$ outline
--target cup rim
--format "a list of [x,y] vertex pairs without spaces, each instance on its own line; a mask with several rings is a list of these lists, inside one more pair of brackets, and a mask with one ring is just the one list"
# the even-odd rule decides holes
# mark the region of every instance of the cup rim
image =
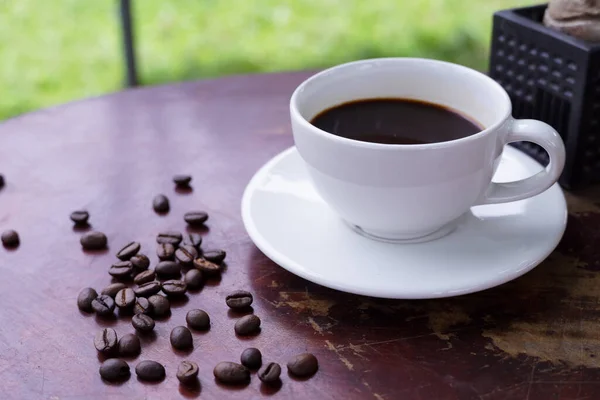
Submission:
[[[292,118],[321,137],[340,143],[365,148],[383,150],[412,150],[442,148],[469,142],[486,135],[495,130],[511,117],[512,113],[512,103],[508,94],[500,84],[485,74],[473,69],[459,64],[433,59],[425,58],[403,57],[387,57],[385,58],[374,58],[354,61],[337,65],[321,71],[311,76],[302,82],[294,91],[290,99],[290,111]],[[480,131],[472,135],[447,141],[422,144],[391,144],[367,142],[335,135],[329,132],[323,130],[313,125],[305,118],[300,113],[297,106],[298,98],[305,87],[314,81],[339,69],[371,63],[389,63],[406,62],[423,62],[449,66],[460,69],[475,76],[482,77],[503,97],[507,105],[505,114],[491,125]]]

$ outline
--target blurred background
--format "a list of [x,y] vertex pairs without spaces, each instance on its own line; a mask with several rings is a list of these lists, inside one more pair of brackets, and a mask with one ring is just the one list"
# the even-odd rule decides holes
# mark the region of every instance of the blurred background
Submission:
[[[491,31],[492,13],[497,10],[533,4],[540,1],[513,0],[226,0],[131,0],[140,84],[147,85],[236,74],[324,67],[356,59],[389,56],[410,56],[435,58],[459,63],[482,70],[486,70]],[[124,65],[118,0],[0,0],[0,120],[32,110],[77,99],[120,90],[124,84]]]

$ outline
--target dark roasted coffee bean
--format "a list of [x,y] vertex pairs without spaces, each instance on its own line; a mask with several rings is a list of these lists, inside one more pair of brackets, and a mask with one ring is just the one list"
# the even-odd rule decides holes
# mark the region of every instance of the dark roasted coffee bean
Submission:
[[246,348],[242,353],[240,358],[243,365],[250,369],[258,369],[262,364],[262,355],[260,351],[256,348]]
[[133,289],[136,296],[141,297],[148,297],[156,294],[161,290],[161,286],[160,282],[155,281],[152,281],[145,283],[138,286]]
[[96,314],[101,316],[105,316],[112,315],[114,310],[115,306],[114,300],[110,296],[106,295],[101,295],[92,301],[92,307]]
[[187,289],[186,283],[180,280],[169,280],[162,283],[162,288],[163,292],[169,296],[180,296],[186,293]]
[[193,290],[201,287],[203,282],[203,279],[201,271],[196,269],[192,269],[188,271],[187,271],[184,277],[184,280],[188,287],[188,288]]
[[185,187],[189,186],[190,183],[192,179],[193,178],[189,175],[175,175],[173,178],[174,183],[179,187]]
[[226,297],[226,303],[230,308],[235,309],[241,309],[249,307],[253,301],[253,297],[251,293],[242,290],[238,290],[233,292]]
[[194,259],[198,257],[198,251],[192,246],[187,245],[183,245],[178,248],[175,252],[175,257],[178,262],[184,265],[188,265],[192,263]]
[[106,248],[107,243],[107,239],[106,235],[100,232],[96,231],[90,231],[92,232],[87,232],[82,235],[80,239],[80,243],[85,250],[98,250]]
[[0,189],[4,187],[5,185],[5,180],[3,175],[1,173],[0,176]]
[[81,290],[77,298],[77,303],[78,307],[81,311],[88,312],[92,312],[93,310],[92,306],[92,302],[98,295],[96,291],[92,288],[87,287]]
[[14,230],[6,230],[1,234],[0,239],[4,246],[8,248],[11,248],[16,247],[19,245],[20,241],[18,233]]
[[170,303],[168,299],[164,296],[160,295],[154,295],[147,298],[152,307],[152,315],[159,317],[167,316],[170,311]]
[[155,270],[156,275],[162,278],[169,278],[179,277],[181,274],[181,266],[174,261],[161,261],[156,265]]
[[189,327],[195,330],[203,331],[210,329],[210,318],[208,314],[204,311],[199,309],[191,309],[186,315],[186,321]]
[[153,200],[153,208],[155,212],[160,213],[165,213],[169,211],[170,207],[169,203],[169,199],[164,195],[160,194],[160,195],[155,196]]
[[162,232],[157,235],[157,243],[168,243],[174,245],[172,246],[177,246],[181,243],[182,239],[182,235],[180,232],[174,231],[165,231],[167,232]]
[[136,242],[131,242],[122,248],[116,255],[116,257],[123,261],[128,260],[129,260],[139,252],[140,248],[140,243]]
[[155,272],[152,270],[146,270],[141,272],[134,277],[134,283],[138,285],[140,285],[153,281],[155,278]]
[[70,214],[70,219],[77,225],[83,225],[87,224],[89,218],[89,214],[87,211],[83,210],[77,210],[79,211],[75,211]]
[[100,352],[104,354],[110,354],[114,352],[117,348],[117,335],[114,329],[110,328],[104,328],[95,335],[94,341],[94,345],[96,349]]
[[118,283],[114,283],[109,285],[102,290],[101,293],[103,295],[107,295],[113,298],[115,298],[116,294],[121,290],[128,287],[124,284],[119,282]]
[[196,381],[198,374],[199,370],[198,366],[195,362],[184,360],[179,365],[177,371],[176,376],[179,381],[184,384],[188,384]]
[[259,332],[260,328],[261,321],[259,317],[253,314],[247,315],[240,318],[235,324],[234,328],[237,335],[244,336],[251,335],[255,334]]
[[194,233],[184,234],[183,243],[184,245],[188,245],[192,246],[198,250],[202,242],[202,237],[200,234]]
[[181,326],[177,326],[171,331],[170,338],[170,342],[173,347],[179,350],[187,350],[193,348],[193,339],[190,331],[187,327]]
[[184,214],[184,219],[187,224],[194,226],[200,226],[204,224],[207,220],[209,216],[206,212],[200,211],[191,211],[193,212],[188,212]]
[[279,364],[271,362],[261,368],[258,372],[258,376],[260,380],[266,384],[271,385],[277,383],[280,379],[281,372],[281,368]]
[[287,367],[289,372],[293,375],[300,377],[304,377],[312,375],[318,370],[318,363],[317,358],[312,354],[308,353],[304,353],[295,356],[287,363]]
[[157,362],[149,360],[144,360],[137,364],[135,371],[139,379],[147,381],[159,381],[165,378],[165,369],[162,365]]
[[110,382],[114,382],[121,381],[127,379],[130,375],[130,368],[128,364],[124,361],[116,358],[112,358],[104,361],[101,365],[99,369],[100,376],[105,380]]
[[172,244],[166,243],[158,243],[157,246],[156,253],[159,259],[160,260],[164,261],[165,260],[171,260],[174,258],[175,252],[175,248]]
[[137,254],[130,259],[135,270],[139,272],[146,270],[147,270],[150,265],[150,261],[148,257],[144,254]]
[[140,354],[141,350],[141,346],[140,341],[137,335],[133,334],[126,334],[119,339],[118,344],[118,352],[119,356],[125,357],[136,356]]
[[110,266],[108,273],[112,276],[118,279],[125,279],[130,278],[133,270],[133,264],[129,261],[120,261]]
[[214,367],[213,373],[216,379],[225,384],[245,384],[249,383],[250,379],[250,371],[245,367],[243,365],[231,362],[221,362]]
[[119,291],[115,297],[115,305],[121,309],[125,309],[133,307],[135,303],[136,296],[133,290],[129,288],[126,288]]
[[219,275],[221,269],[219,265],[216,264],[202,258],[198,258],[194,260],[194,266],[205,274],[209,276]]
[[145,314],[139,313],[141,314],[136,314],[132,317],[131,322],[133,326],[137,331],[144,332],[149,332],[153,330],[155,326],[155,321],[149,316]]
[[217,264],[221,264],[223,262],[226,257],[226,252],[223,250],[216,249],[218,250],[209,250],[203,251],[202,256],[205,259],[209,261]]
[[143,297],[137,297],[136,300],[134,307],[134,314],[144,314],[149,315],[153,312],[152,306],[148,300],[149,299],[147,299]]

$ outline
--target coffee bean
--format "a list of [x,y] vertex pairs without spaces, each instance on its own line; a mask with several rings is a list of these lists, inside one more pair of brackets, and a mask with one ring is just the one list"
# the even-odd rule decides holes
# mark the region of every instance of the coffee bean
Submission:
[[172,246],[177,246],[181,243],[182,239],[182,235],[180,232],[174,231],[165,231],[167,232],[162,232],[157,235],[157,243],[168,243],[174,245]]
[[189,327],[195,330],[204,331],[210,329],[210,318],[208,314],[204,311],[199,309],[193,309],[188,311],[186,315],[186,321]]
[[110,328],[104,328],[95,335],[94,341],[94,345],[97,350],[98,351],[104,354],[110,354],[114,352],[117,348],[117,335],[114,329]]
[[185,235],[184,234],[183,243],[184,245],[188,245],[192,246],[198,250],[202,242],[202,237],[200,234],[194,233],[190,233]]
[[137,335],[133,334],[126,334],[119,339],[118,344],[118,352],[119,356],[125,357],[136,356],[140,354],[141,350],[141,346],[140,341]]
[[167,315],[170,311],[170,303],[168,299],[164,296],[160,295],[154,295],[147,298],[152,307],[152,314],[157,317],[162,317]]
[[130,243],[123,247],[116,255],[116,257],[123,261],[129,260],[139,252],[140,248],[140,243],[136,242],[130,242]]
[[144,332],[149,332],[153,330],[155,326],[155,321],[149,316],[145,314],[136,314],[132,317],[131,322],[133,326],[137,331]]
[[82,235],[80,239],[80,242],[84,250],[100,250],[106,248],[107,242],[107,238],[105,234],[101,232],[95,231],[90,231],[92,232],[87,232]]
[[293,375],[300,377],[304,377],[312,375],[318,370],[318,363],[317,358],[312,354],[308,353],[304,353],[295,356],[287,363],[287,367],[289,372]]
[[242,352],[241,357],[241,363],[245,366],[250,369],[257,369],[261,366],[262,362],[262,355],[260,351],[256,348],[247,348]]
[[175,248],[172,244],[168,243],[158,243],[157,246],[156,253],[160,261],[161,260],[171,260],[174,258],[175,252]]
[[96,291],[92,288],[87,287],[81,290],[77,298],[77,303],[78,307],[81,311],[88,312],[92,312],[93,310],[92,306],[92,302],[98,295]]
[[249,383],[250,379],[250,371],[245,367],[243,365],[232,362],[221,362],[214,367],[213,373],[216,379],[225,384],[245,384]]
[[135,303],[136,296],[133,290],[129,288],[121,289],[117,294],[115,298],[115,305],[121,309],[125,309],[133,307]]
[[221,264],[224,260],[226,256],[226,252],[224,250],[220,250],[216,249],[218,250],[209,250],[203,251],[202,256],[205,259],[209,261],[217,264]]
[[115,307],[114,300],[110,296],[106,295],[101,295],[92,301],[92,307],[96,314],[100,316],[105,316],[112,315]]
[[133,289],[136,296],[141,297],[148,297],[156,294],[161,290],[161,286],[159,282],[155,281],[152,281],[145,283],[138,286]]
[[182,188],[188,187],[192,179],[192,177],[188,175],[175,175],[173,178],[174,183],[179,187],[184,187]]
[[110,266],[108,273],[112,276],[116,278],[121,280],[130,278],[133,270],[133,264],[129,261],[120,261]]
[[147,381],[159,381],[165,378],[165,370],[163,366],[157,362],[149,360],[144,360],[137,364],[135,371],[139,379]]
[[193,290],[201,287],[203,282],[203,279],[201,271],[196,269],[192,269],[188,271],[187,271],[184,277],[184,280],[188,287],[188,288]]
[[207,213],[202,211],[191,211],[193,212],[188,212],[184,214],[184,218],[185,222],[192,226],[200,226],[204,224],[208,218],[209,217]]
[[260,380],[266,384],[271,385],[277,383],[280,379],[281,372],[281,368],[279,364],[271,362],[261,368],[258,372],[258,376]]
[[5,183],[5,179],[3,175],[1,173],[0,176],[0,189],[4,187]]
[[134,307],[134,314],[144,314],[149,315],[153,312],[152,306],[148,300],[149,299],[147,299],[143,297],[137,297],[136,300]]
[[148,257],[144,254],[137,254],[130,259],[135,270],[139,272],[146,270],[147,270],[150,265],[150,261]]
[[171,331],[170,338],[171,345],[175,348],[181,350],[187,350],[193,348],[193,339],[190,331],[187,327],[181,326],[177,326]]
[[161,261],[156,265],[155,270],[156,275],[162,278],[169,278],[179,277],[181,274],[181,266],[177,263],[173,261]]
[[186,293],[187,289],[186,283],[180,280],[169,280],[162,283],[162,291],[169,296],[180,296]]
[[160,213],[165,213],[169,211],[170,207],[169,203],[169,199],[164,195],[160,194],[160,195],[155,196],[153,200],[153,208],[155,212]]
[[18,233],[14,230],[6,230],[1,234],[0,239],[4,246],[8,248],[11,248],[16,247],[19,245],[20,241]]
[[195,362],[184,360],[179,364],[176,376],[179,381],[184,384],[188,384],[196,381],[198,374],[199,370],[198,366]]
[[75,211],[70,214],[70,219],[77,225],[86,225],[88,221],[89,217],[89,213],[87,211],[83,210],[77,210],[79,211]]
[[259,332],[260,328],[261,321],[259,317],[253,314],[251,314],[240,318],[235,324],[234,328],[237,335],[244,336],[251,335],[255,334]]
[[152,270],[146,270],[141,272],[134,277],[134,283],[138,285],[141,285],[145,283],[152,282],[155,278],[155,272]]
[[251,293],[242,290],[238,290],[231,293],[226,297],[226,303],[230,308],[235,309],[241,309],[249,307],[253,301],[253,297]]
[[100,294],[105,295],[109,296],[114,299],[117,293],[121,290],[128,287],[124,284],[119,282],[118,283],[114,283],[109,285],[102,290]]
[[110,382],[114,382],[124,380],[130,376],[130,368],[128,364],[124,361],[119,359],[112,358],[104,361],[101,365],[99,369],[99,373],[101,377],[105,380]]
[[192,263],[194,259],[198,257],[198,251],[192,246],[187,245],[183,245],[178,248],[175,252],[175,257],[178,262],[184,265],[188,265]]
[[209,276],[213,276],[219,274],[221,269],[219,265],[216,264],[202,258],[198,258],[194,260],[194,266],[205,274]]

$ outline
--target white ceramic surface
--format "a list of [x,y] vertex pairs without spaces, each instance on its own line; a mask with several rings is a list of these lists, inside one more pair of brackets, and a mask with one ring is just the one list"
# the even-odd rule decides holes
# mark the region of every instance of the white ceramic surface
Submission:
[[[246,188],[242,203],[242,215],[247,232],[258,248],[277,264],[291,272],[308,280],[331,288],[358,294],[387,298],[417,299],[453,296],[478,291],[504,283],[526,273],[545,259],[558,243],[565,229],[567,214],[565,199],[558,184],[536,196],[515,202],[474,207],[462,217],[456,229],[446,236],[429,242],[413,244],[394,244],[372,240],[358,234],[349,228],[324,201],[313,187],[305,165],[295,148],[291,148],[274,158],[258,171]],[[538,163],[517,150],[507,147],[502,156],[498,170],[494,178],[495,182],[505,182],[530,176],[543,169]]]
[[[508,202],[530,197],[544,191],[556,182],[564,166],[564,145],[555,130],[543,122],[532,120],[514,120],[511,116],[511,101],[502,87],[485,75],[465,67],[435,60],[406,58],[386,58],[347,63],[318,73],[301,84],[292,95],[290,102],[291,121],[296,147],[307,165],[309,175],[319,193],[343,219],[373,237],[402,240],[428,237],[463,214],[473,205]],[[485,129],[477,134],[451,141],[420,145],[389,145],[351,140],[322,131],[309,123],[314,116],[325,109],[351,100],[388,97],[419,99],[446,106],[477,120]],[[506,143],[525,140],[539,144],[549,153],[551,161],[547,169],[527,179],[502,185],[490,183]]]

